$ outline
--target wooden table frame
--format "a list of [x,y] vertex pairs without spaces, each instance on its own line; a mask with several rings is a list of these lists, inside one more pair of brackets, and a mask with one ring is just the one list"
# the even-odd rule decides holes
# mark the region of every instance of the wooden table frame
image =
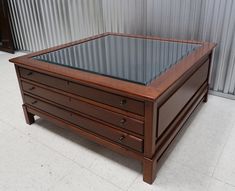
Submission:
[[[157,37],[150,37],[138,35],[132,35],[113,33],[106,33],[74,42],[33,53],[9,60],[15,64],[15,65],[21,91],[24,102],[23,107],[27,124],[33,124],[35,115],[45,118],[63,127],[68,128],[89,139],[110,149],[122,154],[136,159],[142,161],[143,165],[143,173],[144,181],[151,184],[155,179],[157,171],[172,142],[198,104],[202,101],[206,102],[208,94],[210,70],[213,50],[216,45],[213,43],[190,41],[185,41],[170,39],[164,39]],[[22,85],[23,79],[20,73],[20,68],[28,69],[58,78],[70,81],[116,95],[133,99],[139,101],[144,104],[144,112],[143,116],[127,111],[123,111],[124,114],[134,119],[139,120],[144,122],[144,131],[142,136],[135,135],[143,141],[143,151],[139,152],[103,138],[93,133],[87,132],[68,123],[63,120],[59,120],[47,113],[39,110],[26,103],[25,94]],[[32,57],[67,47],[99,38],[108,35],[112,35],[125,36],[137,38],[154,39],[164,41],[201,44],[201,46],[184,58],[177,64],[173,66],[159,77],[146,86],[100,75],[65,67],[40,61],[33,59]],[[108,110],[117,111],[117,109],[104,104],[101,106]],[[166,113],[170,116],[165,119]],[[99,105],[101,103],[91,103]]]

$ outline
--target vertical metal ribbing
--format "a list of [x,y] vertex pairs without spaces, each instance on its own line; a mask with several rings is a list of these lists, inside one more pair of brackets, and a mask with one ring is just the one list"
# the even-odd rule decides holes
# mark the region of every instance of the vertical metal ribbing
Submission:
[[[235,1],[231,0],[153,0],[69,0],[20,0],[8,0],[9,5],[15,44],[17,49],[35,51],[85,37],[105,32],[122,32],[136,34],[155,35],[172,38],[200,40],[218,42],[218,47],[215,52],[212,73],[212,79],[211,88],[216,91],[230,94],[234,94],[235,88],[235,42],[234,38],[235,24]],[[161,58],[167,55],[160,54],[160,58],[156,58],[156,62],[162,67]],[[169,60],[178,55],[168,55]],[[130,48],[129,44],[124,41],[120,43],[126,44],[127,48]],[[103,56],[103,59],[111,59]],[[126,70],[124,64],[122,70]],[[99,63],[97,62],[97,67],[100,67]],[[125,58],[122,63],[126,63]],[[121,61],[116,60],[117,64]],[[82,47],[81,52],[85,47]],[[155,54],[152,51],[151,55]]]
[[[17,26],[16,25],[15,20],[11,20],[11,23],[13,35],[14,44],[18,47],[20,46],[20,43],[18,39],[19,39],[19,35],[17,30]],[[15,18],[16,16],[14,12],[14,8],[12,7],[12,3],[9,1],[13,1],[11,0],[8,1],[9,11],[12,19],[13,17],[12,18],[13,14]],[[15,35],[14,33],[15,31]]]

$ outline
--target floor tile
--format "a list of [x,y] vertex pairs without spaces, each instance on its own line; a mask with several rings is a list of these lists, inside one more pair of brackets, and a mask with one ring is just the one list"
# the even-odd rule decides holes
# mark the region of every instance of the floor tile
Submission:
[[222,154],[219,160],[214,172],[213,177],[217,178],[222,181],[230,184],[234,186],[235,186],[235,122],[234,125],[227,142],[225,146]]
[[167,161],[162,167],[158,173],[157,177],[153,184],[151,185],[148,184],[142,181],[142,175],[139,176],[131,186],[128,190],[129,191],[207,191],[207,189],[210,183],[210,178],[195,171],[194,171],[187,167],[178,163],[171,161]]
[[4,132],[5,133],[8,131],[13,130],[13,127],[8,124],[4,123],[5,122],[0,121],[0,136],[4,136]]
[[27,127],[25,121],[24,114],[21,105],[7,104],[6,105],[1,107],[0,114],[0,120],[18,129]]
[[234,187],[230,185],[215,179],[213,179],[213,181],[212,179],[208,188],[208,191],[235,191],[235,187]]
[[122,191],[114,185],[106,181],[100,177],[96,175],[85,169],[82,169],[75,167],[70,173],[61,180],[58,183],[58,184],[48,191]]
[[96,174],[111,182],[116,185],[125,190],[129,187],[141,172],[142,171],[141,164],[141,163],[133,159],[128,158],[120,155],[111,151],[106,153],[101,157],[95,161],[89,169]]
[[67,173],[72,167],[73,163],[55,152],[54,152],[46,147],[34,142],[24,135],[15,130],[7,132],[0,140],[0,190],[9,191],[17,190],[21,191],[30,190],[46,190],[49,188]]
[[43,119],[38,119],[34,124],[30,125],[25,125],[27,126],[20,129],[29,136],[43,144],[56,151],[84,167],[88,167],[98,158],[102,156],[98,153],[103,152],[104,148],[95,143],[89,141],[70,131],[57,126]]
[[221,113],[214,109],[214,107],[216,104],[218,109],[223,107],[222,103],[219,107],[217,104],[217,100],[223,99],[213,96],[209,96],[208,103],[202,104],[197,112],[193,117],[186,130],[183,136],[182,136],[174,149],[174,151],[170,154],[169,159],[178,162],[191,168],[203,174],[211,176],[213,172],[218,161],[231,130],[233,126],[233,123],[231,115],[228,115],[227,112]]

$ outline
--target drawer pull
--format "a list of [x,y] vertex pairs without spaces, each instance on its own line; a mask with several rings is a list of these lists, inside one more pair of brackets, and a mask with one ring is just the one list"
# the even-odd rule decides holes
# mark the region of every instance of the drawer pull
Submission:
[[35,87],[32,87],[28,89],[30,90],[30,91],[35,89]]
[[125,135],[122,135],[119,139],[118,141],[121,143],[125,138]]
[[[37,83],[45,86],[42,87],[54,88],[61,91],[71,94],[93,101],[113,107],[118,109],[122,109],[129,112],[139,115],[144,116],[144,100],[139,100],[131,96],[125,95],[120,92],[114,92],[107,89],[103,90],[103,88],[95,87],[91,87],[93,86],[87,84],[83,84],[80,80],[70,81],[69,79],[62,76],[54,75],[53,73],[49,74],[45,71],[48,69],[38,71],[25,68],[23,66],[19,68],[19,74],[22,79],[26,79],[35,83],[27,86],[27,88],[36,85],[36,90],[40,88],[40,85],[37,89]],[[36,92],[39,93],[39,91]]]
[[33,72],[30,72],[26,75],[29,76],[33,74]]
[[36,99],[35,101],[31,102],[32,105],[33,103],[33,105],[37,103]]
[[124,118],[120,120],[120,124],[123,125],[126,123],[126,119]]
[[127,101],[124,99],[120,101],[120,105],[122,106],[126,105]]

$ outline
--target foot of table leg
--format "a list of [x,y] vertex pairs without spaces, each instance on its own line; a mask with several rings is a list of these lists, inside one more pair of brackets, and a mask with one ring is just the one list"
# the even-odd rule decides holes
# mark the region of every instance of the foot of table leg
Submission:
[[208,100],[208,92],[207,92],[203,99],[203,101],[205,104]]
[[27,107],[24,105],[22,105],[23,109],[26,122],[26,123],[30,125],[34,123],[35,122],[34,115],[35,114],[30,113],[27,111]]
[[207,87],[207,91],[203,99],[203,103],[204,101],[206,103],[208,100],[209,88],[209,84]]
[[145,158],[143,162],[143,180],[148,183],[151,184],[153,183],[156,177],[157,171],[157,163],[156,161],[151,159]]

